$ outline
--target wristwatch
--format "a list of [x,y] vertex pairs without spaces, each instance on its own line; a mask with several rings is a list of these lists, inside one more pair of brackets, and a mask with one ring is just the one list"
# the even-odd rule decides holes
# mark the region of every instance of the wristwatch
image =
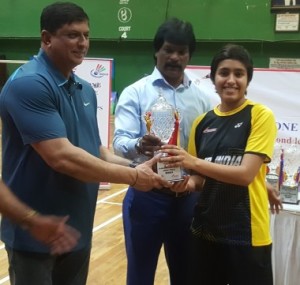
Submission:
[[142,137],[140,137],[137,141],[135,145],[135,148],[138,154],[141,154],[142,152],[142,148],[141,143]]

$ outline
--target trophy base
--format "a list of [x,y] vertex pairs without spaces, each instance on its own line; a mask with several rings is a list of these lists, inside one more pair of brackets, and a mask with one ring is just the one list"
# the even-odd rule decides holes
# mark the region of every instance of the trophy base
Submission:
[[182,174],[183,176],[181,167],[165,167],[165,164],[160,162],[158,162],[157,165],[157,173],[161,176],[166,180],[172,182],[182,181],[183,179]]
[[280,193],[282,198],[282,202],[284,203],[291,204],[297,204],[299,203],[298,198],[298,185],[282,185],[280,188]]

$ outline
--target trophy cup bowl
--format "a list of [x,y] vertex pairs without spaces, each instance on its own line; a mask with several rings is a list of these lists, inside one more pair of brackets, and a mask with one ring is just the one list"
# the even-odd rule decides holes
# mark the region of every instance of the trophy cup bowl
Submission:
[[[168,104],[166,100],[161,93],[158,98],[152,106],[149,111],[146,112],[144,117],[146,124],[147,132],[156,136],[165,144],[170,143],[171,138],[177,135],[178,129],[178,125],[176,128],[176,121],[177,115],[175,110],[172,105]],[[182,172],[180,167],[165,167],[165,164],[158,162],[157,165],[157,173],[167,180],[170,181],[178,181],[182,180]],[[164,153],[161,155],[167,156],[168,154]],[[171,141],[174,142],[174,140]]]

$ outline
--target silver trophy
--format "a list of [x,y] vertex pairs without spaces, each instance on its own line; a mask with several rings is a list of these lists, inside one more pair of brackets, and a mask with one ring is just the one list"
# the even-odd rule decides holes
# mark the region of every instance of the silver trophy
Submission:
[[282,167],[280,169],[279,177],[281,177],[280,182],[280,191],[283,202],[285,203],[298,204],[298,193],[299,185],[300,171],[298,158],[299,158],[300,151],[298,146],[294,144],[291,144],[286,146],[283,150],[283,154],[281,163]]
[[[178,113],[173,106],[168,103],[163,95],[161,91],[160,91],[158,99],[154,103],[150,109],[150,110],[146,112],[144,117],[146,124],[147,132],[160,138],[161,141],[165,144],[177,144],[177,139],[179,128],[179,117]],[[181,167],[165,167],[165,164],[158,162],[157,165],[157,173],[167,180],[170,181],[179,181],[183,179],[182,174]],[[168,154],[162,154],[166,156]]]
[[280,143],[275,142],[273,156],[270,163],[269,163],[267,167],[267,171],[266,180],[275,188],[273,189],[279,190],[279,174],[280,160],[280,156],[282,147]]

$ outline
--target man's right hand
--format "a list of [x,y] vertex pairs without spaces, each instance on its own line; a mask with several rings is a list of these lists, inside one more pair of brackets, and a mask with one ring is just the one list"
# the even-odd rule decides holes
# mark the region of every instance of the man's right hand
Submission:
[[157,137],[153,135],[144,135],[139,141],[138,149],[140,153],[141,153],[149,157],[153,157],[154,156],[154,152],[160,149],[160,146],[163,144],[161,140]]
[[170,188],[173,184],[164,179],[159,175],[153,171],[152,167],[159,161],[160,156],[156,156],[151,159],[141,164],[136,167],[138,177],[136,183],[134,184],[134,188],[135,188],[142,191],[148,191],[154,188],[158,188],[159,189],[163,187]]

